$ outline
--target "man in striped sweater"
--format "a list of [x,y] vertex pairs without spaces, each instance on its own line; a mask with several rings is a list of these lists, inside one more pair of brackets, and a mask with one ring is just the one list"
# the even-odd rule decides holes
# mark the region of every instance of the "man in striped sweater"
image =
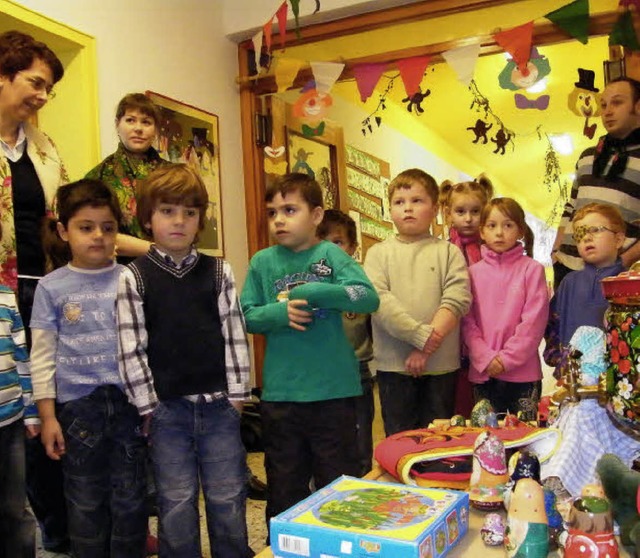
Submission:
[[597,145],[589,148],[582,153],[576,165],[576,175],[570,197],[565,207],[552,252],[556,288],[564,276],[571,271],[581,269],[583,264],[572,236],[571,220],[575,211],[589,203],[600,202],[611,204],[619,209],[627,225],[626,235],[621,254],[623,265],[627,268],[640,258],[640,162],[640,82],[624,77],[611,81],[606,87],[601,98],[601,118],[607,134],[600,139]]

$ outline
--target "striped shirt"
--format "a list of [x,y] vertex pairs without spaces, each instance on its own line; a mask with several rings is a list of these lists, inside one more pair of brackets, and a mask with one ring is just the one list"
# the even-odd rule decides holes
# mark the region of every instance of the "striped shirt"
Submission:
[[629,145],[626,152],[628,159],[626,167],[620,176],[613,178],[606,176],[612,161],[608,162],[602,175],[597,177],[592,174],[594,158],[596,154],[596,146],[590,147],[582,153],[576,165],[576,175],[569,200],[566,205],[559,227],[564,227],[564,235],[557,256],[558,260],[563,264],[573,270],[582,269],[584,264],[578,253],[577,247],[572,237],[573,230],[571,220],[576,211],[589,203],[595,202],[611,204],[619,209],[627,226],[626,237],[623,247],[623,252],[640,239],[640,145]]
[[[125,384],[125,390],[131,403],[137,407],[141,415],[152,412],[158,403],[158,397],[154,389],[152,372],[149,367],[147,358],[148,334],[146,330],[143,300],[134,275],[130,268],[126,268],[120,276],[117,298],[118,354],[120,374]],[[223,336],[225,340],[225,364],[229,399],[233,401],[243,401],[249,397],[250,361],[245,322],[239,303],[233,275],[230,265],[224,260],[222,279],[217,301]],[[177,267],[181,269],[194,266],[197,260],[195,249]],[[155,248],[151,248],[168,263],[167,256]],[[215,399],[218,394],[201,394],[208,400]]]
[[24,327],[17,306],[14,292],[6,286],[0,286],[0,428],[12,423],[24,416],[26,421],[32,423],[37,421],[37,412],[35,407],[32,403],[32,388],[31,384],[29,360],[26,344]]

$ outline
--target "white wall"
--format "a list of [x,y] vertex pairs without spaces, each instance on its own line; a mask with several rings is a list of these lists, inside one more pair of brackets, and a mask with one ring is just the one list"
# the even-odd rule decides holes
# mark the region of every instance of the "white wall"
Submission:
[[219,115],[222,197],[225,255],[233,267],[239,283],[243,282],[248,264],[243,179],[239,99],[235,79],[238,73],[236,45],[225,37],[222,25],[223,17],[221,1],[215,0],[206,3],[200,0],[60,0],[46,2],[40,0],[20,0],[20,4],[95,37],[97,45],[98,83],[102,156],[113,152],[117,144],[114,122],[115,108],[121,97],[128,92],[151,90]]

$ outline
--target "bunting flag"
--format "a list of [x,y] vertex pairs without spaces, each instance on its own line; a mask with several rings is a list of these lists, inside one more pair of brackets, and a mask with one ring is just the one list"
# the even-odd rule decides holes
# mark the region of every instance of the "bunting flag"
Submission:
[[494,38],[504,51],[510,54],[518,67],[524,75],[528,75],[527,64],[530,55],[532,44],[533,20],[517,27],[494,34]]
[[316,90],[320,93],[328,93],[336,82],[343,70],[345,65],[341,63],[323,62],[310,62],[316,85]]
[[273,16],[268,22],[264,24],[263,29],[264,38],[266,46],[267,52],[269,55],[271,51],[272,39],[272,34]]
[[363,104],[370,97],[382,74],[385,68],[385,64],[363,64],[354,67],[353,69],[354,75]]
[[263,30],[259,30],[251,39],[253,44],[254,50],[256,73],[260,73],[261,69],[260,62],[262,46],[263,38]]
[[300,38],[299,21],[299,4],[300,0],[289,0],[291,4],[292,10],[294,16],[295,24],[295,30],[297,38]]
[[442,55],[445,60],[452,68],[458,76],[458,80],[466,86],[468,86],[473,78],[477,61],[480,53],[480,43],[461,47],[444,52]]
[[420,56],[399,60],[396,62],[399,72],[404,84],[406,93],[408,97],[411,97],[420,90],[420,84],[431,58],[430,56]]
[[626,10],[621,15],[615,24],[609,37],[609,46],[620,45],[628,48],[633,51],[640,50],[640,47],[633,24],[632,15],[630,11]]
[[302,61],[298,59],[286,58],[281,57],[276,59],[275,76],[277,86],[277,90],[279,93],[285,91],[291,87],[295,79],[302,64]]
[[548,13],[544,16],[557,26],[574,38],[583,44],[587,44],[588,40],[589,9],[588,0],[576,0],[558,9]]
[[284,49],[285,45],[286,37],[286,26],[288,6],[286,1],[280,6],[275,15],[277,19],[279,31],[281,48]]

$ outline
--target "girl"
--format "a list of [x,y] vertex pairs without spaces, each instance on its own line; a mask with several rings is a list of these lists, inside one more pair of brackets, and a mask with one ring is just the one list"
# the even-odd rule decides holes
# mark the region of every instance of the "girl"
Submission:
[[[486,176],[482,175],[473,181],[454,184],[447,180],[440,186],[440,201],[446,221],[449,226],[449,240],[461,249],[468,266],[477,262],[481,259],[480,217],[482,210],[493,195],[493,185]],[[455,413],[465,416],[470,416],[473,405],[472,385],[469,381],[468,376],[469,363],[464,346],[461,351],[463,357],[456,381]]]
[[524,211],[516,201],[510,198],[498,198],[489,202],[482,211],[480,219],[480,235],[485,244],[482,249],[482,260],[469,268],[473,301],[469,314],[462,321],[463,340],[468,349],[470,361],[469,378],[473,384],[476,401],[482,398],[488,398],[497,412],[521,413],[524,420],[534,420],[540,394],[542,373],[538,350],[548,317],[548,299],[544,267],[530,257],[533,246],[533,234],[525,222]]

